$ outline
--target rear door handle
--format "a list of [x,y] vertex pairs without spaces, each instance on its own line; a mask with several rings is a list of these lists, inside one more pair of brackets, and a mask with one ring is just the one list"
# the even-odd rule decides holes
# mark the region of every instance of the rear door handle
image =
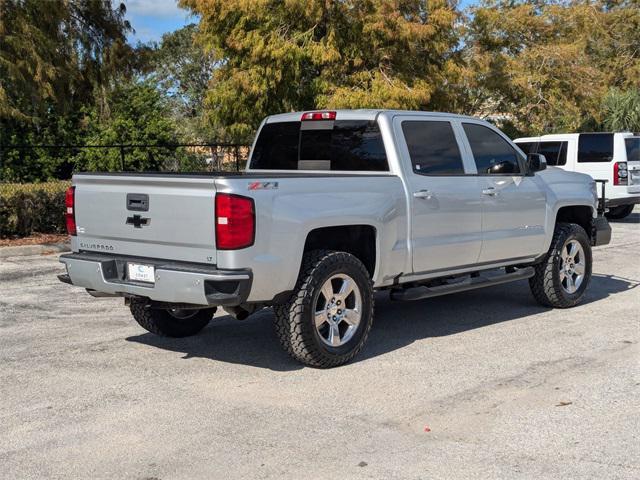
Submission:
[[429,190],[420,190],[413,193],[413,197],[415,198],[430,199],[434,196],[433,195]]
[[488,187],[490,188],[483,189],[482,192],[483,195],[492,196],[497,196],[498,194],[498,193],[494,187]]

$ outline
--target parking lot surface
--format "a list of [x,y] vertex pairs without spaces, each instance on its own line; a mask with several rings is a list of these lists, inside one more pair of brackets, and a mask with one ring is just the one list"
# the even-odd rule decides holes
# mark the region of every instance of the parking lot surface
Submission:
[[594,250],[594,276],[583,305],[567,310],[549,310],[534,303],[526,281],[412,303],[392,303],[382,291],[377,297],[375,324],[365,349],[351,364],[331,370],[306,369],[286,356],[273,334],[271,310],[263,310],[240,323],[219,311],[215,320],[197,337],[167,340],[145,332],[135,323],[120,299],[93,299],[81,289],[59,283],[55,275],[64,271],[56,255],[0,258],[0,478],[128,478],[132,479],[337,478],[429,479],[444,478],[640,478],[640,210],[624,221],[613,223],[613,243]]

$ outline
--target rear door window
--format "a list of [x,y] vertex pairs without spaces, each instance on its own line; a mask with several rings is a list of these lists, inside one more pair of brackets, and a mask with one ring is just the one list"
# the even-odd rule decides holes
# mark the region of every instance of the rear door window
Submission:
[[544,155],[548,165],[552,166],[565,165],[567,157],[567,150],[568,142],[540,142],[536,153]]
[[281,122],[265,124],[259,134],[252,156],[251,169],[288,170],[372,171],[388,171],[388,164],[384,145],[377,122],[364,120],[338,120],[334,121]]
[[640,162],[640,137],[625,138],[625,142],[627,157],[627,161],[633,161]]
[[470,123],[463,123],[463,127],[471,148],[479,175],[507,174],[520,174],[521,170],[518,159],[519,155],[513,147],[501,136],[491,129],[483,125]]
[[613,158],[613,134],[608,133],[594,133],[590,134],[580,134],[578,144],[578,162],[582,163],[605,162],[610,162]]
[[460,151],[450,122],[444,121],[402,121],[402,129],[409,152],[414,172],[423,175],[449,175],[464,174],[464,170]]

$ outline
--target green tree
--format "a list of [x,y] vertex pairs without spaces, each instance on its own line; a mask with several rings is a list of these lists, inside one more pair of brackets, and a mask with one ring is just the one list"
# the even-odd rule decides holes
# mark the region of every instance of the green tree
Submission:
[[635,1],[570,0],[566,1],[529,0],[485,0],[479,7],[474,8],[465,28],[465,48],[466,72],[461,90],[461,109],[474,115],[501,117],[513,126],[514,133],[534,134],[597,128],[602,122],[602,99],[611,87],[628,88],[640,85],[640,12]]
[[604,129],[611,131],[623,131],[640,132],[640,89],[636,88],[625,91],[614,89],[610,90],[604,99],[602,105],[603,125]]
[[[96,105],[102,114],[108,114],[107,98],[111,87],[116,81],[130,76],[136,66],[136,58],[126,40],[126,34],[132,28],[124,18],[125,9],[123,4],[112,4],[111,0],[0,0],[0,145],[67,144],[83,143],[84,112]],[[14,181],[31,181],[69,175],[74,151],[66,149],[1,150],[0,179]]]
[[196,24],[191,24],[175,31],[163,35],[159,46],[156,47],[151,56],[149,77],[169,100],[173,114],[176,119],[183,138],[195,141],[204,141],[211,140],[212,131],[202,123],[203,105],[205,96],[215,65],[214,57],[205,51],[196,38],[198,28]]
[[[119,85],[111,92],[109,100],[110,110],[108,115],[101,114],[97,105],[87,116],[89,134],[85,138],[89,145],[153,145],[174,144],[178,142],[176,125],[172,118],[169,104],[153,83],[131,81]],[[125,149],[125,169],[137,171],[180,167],[166,162],[183,161],[184,157],[176,157],[175,149],[167,147],[151,148],[140,148],[130,147]],[[82,149],[76,160],[79,168],[86,170],[115,171],[122,169],[120,148],[98,149]]]
[[49,0],[45,2],[34,0],[0,0],[0,118],[5,119],[9,118],[26,121],[36,121],[52,109],[64,114],[75,107],[78,101],[85,101],[93,97],[95,89],[108,83],[115,74],[120,74],[127,65],[127,57],[131,51],[126,42],[126,33],[132,28],[124,18],[126,9],[122,3],[114,10],[110,0]]
[[270,0],[255,2],[240,0],[180,0],[180,4],[200,17],[199,38],[203,46],[219,63],[207,93],[206,104],[210,125],[220,130],[227,138],[246,140],[264,116],[278,112],[318,108],[335,108],[386,107],[390,108],[437,109],[446,107],[450,84],[460,73],[458,42],[455,29],[458,13],[454,3],[446,0]]

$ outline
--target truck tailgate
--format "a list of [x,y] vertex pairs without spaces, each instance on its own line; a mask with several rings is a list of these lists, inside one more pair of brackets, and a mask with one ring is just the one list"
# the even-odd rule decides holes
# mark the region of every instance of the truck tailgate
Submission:
[[74,176],[77,237],[73,238],[74,250],[91,251],[150,258],[156,258],[212,264],[216,264],[215,233],[215,179],[206,177],[147,175],[116,175],[83,174]]

